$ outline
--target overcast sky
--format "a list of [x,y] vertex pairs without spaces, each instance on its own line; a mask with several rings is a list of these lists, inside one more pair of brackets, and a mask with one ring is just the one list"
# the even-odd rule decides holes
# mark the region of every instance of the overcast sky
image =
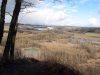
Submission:
[[[20,23],[29,24],[50,25],[64,25],[68,26],[66,25],[81,26],[85,26],[100,27],[100,12],[99,14],[100,6],[100,0],[72,0],[74,1],[73,3],[69,3],[65,0],[62,1],[64,2],[60,3],[58,2],[54,3],[50,2],[53,0],[44,0],[46,1],[37,2],[37,3],[36,7],[30,8],[23,10],[26,12],[32,12],[30,13],[23,13],[25,12],[20,13],[19,20]],[[7,11],[12,12],[14,5],[14,0],[9,0],[7,7]],[[11,17],[8,14],[6,17],[6,22],[10,22]],[[31,0],[29,1],[33,1],[35,0]]]

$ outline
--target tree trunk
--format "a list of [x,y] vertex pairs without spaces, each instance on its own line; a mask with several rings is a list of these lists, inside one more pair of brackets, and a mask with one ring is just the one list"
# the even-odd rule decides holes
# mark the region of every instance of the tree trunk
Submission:
[[5,17],[6,6],[7,4],[7,0],[2,0],[1,6],[0,17],[0,45],[2,40],[4,29]]
[[16,35],[18,27],[18,24],[16,24],[13,37],[12,36],[12,41],[10,53],[10,59],[13,60],[14,58],[14,53],[15,43]]
[[14,59],[14,53],[15,39],[18,26],[17,21],[18,21],[18,17],[20,12],[22,0],[16,0],[16,4],[14,9],[12,19],[10,25],[8,36],[6,44],[3,55],[3,59],[5,60]]

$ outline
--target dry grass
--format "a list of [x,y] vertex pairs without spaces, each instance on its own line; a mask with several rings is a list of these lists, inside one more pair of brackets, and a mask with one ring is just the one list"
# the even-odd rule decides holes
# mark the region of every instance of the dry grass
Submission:
[[[39,51],[37,59],[43,61],[56,62],[66,65],[70,65],[74,67],[74,68],[78,68],[83,74],[84,75],[100,75],[100,46],[99,44],[95,44],[90,41],[91,42],[80,42],[80,39],[75,39],[78,38],[84,38],[88,40],[88,39],[92,39],[95,40],[97,34],[95,35],[94,33],[92,34],[90,36],[89,32],[88,34],[75,33],[67,32],[60,32],[60,33],[56,31],[47,31],[35,32],[34,30],[34,32],[30,34],[26,32],[21,33],[17,33],[16,41],[16,45],[15,49],[17,50],[21,50],[18,52],[21,53],[19,52],[24,48],[28,48],[32,47],[33,48],[37,48],[40,52]],[[94,34],[95,37],[90,37],[94,35],[93,34]],[[4,41],[2,44],[4,45]],[[99,35],[98,33],[98,35],[97,38]]]

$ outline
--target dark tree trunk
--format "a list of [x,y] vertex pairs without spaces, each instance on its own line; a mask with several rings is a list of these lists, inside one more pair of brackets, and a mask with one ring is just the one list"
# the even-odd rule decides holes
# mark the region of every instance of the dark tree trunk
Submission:
[[15,43],[16,36],[18,25],[19,24],[16,24],[15,29],[13,33],[14,33],[12,39],[11,46],[10,55],[10,59],[12,59],[13,61],[14,57],[14,53]]
[[0,45],[2,40],[4,29],[5,17],[6,6],[7,4],[7,0],[2,0],[1,6],[0,17]]
[[22,0],[16,0],[16,4],[14,9],[12,19],[10,25],[8,36],[6,44],[3,55],[3,59],[5,60],[14,59],[14,52],[15,40],[18,26],[17,22],[18,20],[19,12],[20,14]]

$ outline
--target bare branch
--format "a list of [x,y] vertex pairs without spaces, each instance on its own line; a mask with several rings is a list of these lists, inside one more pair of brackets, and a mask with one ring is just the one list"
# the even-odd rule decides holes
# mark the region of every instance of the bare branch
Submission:
[[12,15],[8,12],[6,12],[6,15],[8,15],[12,17]]
[[29,2],[28,2],[24,0],[22,4],[22,5],[21,9],[25,9],[26,8],[35,6],[33,3]]

